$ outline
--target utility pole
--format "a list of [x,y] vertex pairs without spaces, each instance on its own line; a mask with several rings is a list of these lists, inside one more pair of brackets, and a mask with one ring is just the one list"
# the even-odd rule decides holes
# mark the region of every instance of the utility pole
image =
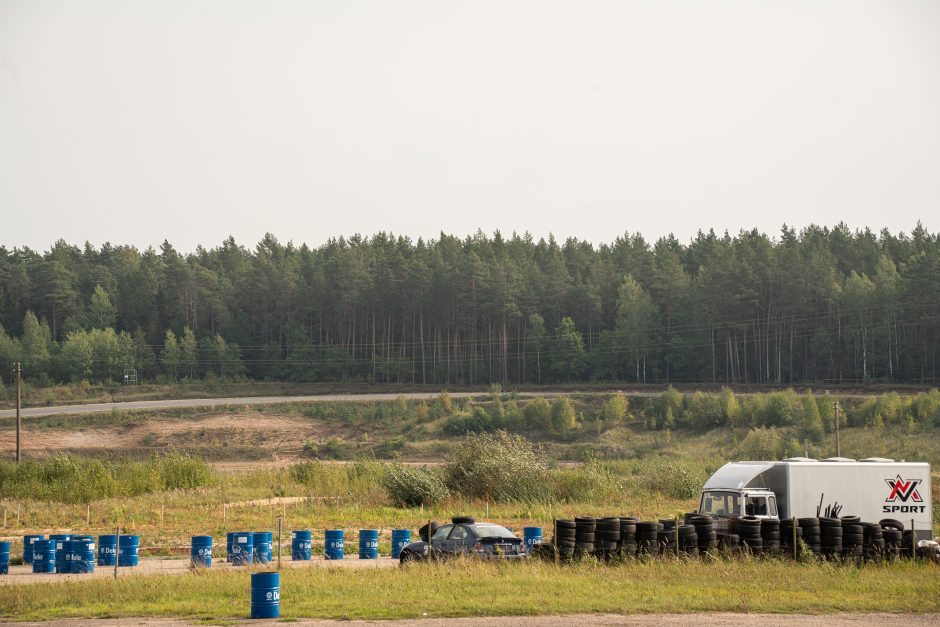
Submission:
[[16,378],[16,459],[16,463],[19,463],[21,459],[21,417],[20,413],[21,407],[21,390],[20,386],[21,374],[21,362],[16,362],[14,366],[14,370]]

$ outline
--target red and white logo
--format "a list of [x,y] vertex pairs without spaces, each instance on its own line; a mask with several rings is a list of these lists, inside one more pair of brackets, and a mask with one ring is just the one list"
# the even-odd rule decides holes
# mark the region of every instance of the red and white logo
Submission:
[[922,480],[918,479],[912,479],[904,480],[898,475],[893,479],[884,479],[891,490],[886,502],[896,502],[899,500],[907,503],[909,499],[913,502],[921,503],[923,501],[917,489]]

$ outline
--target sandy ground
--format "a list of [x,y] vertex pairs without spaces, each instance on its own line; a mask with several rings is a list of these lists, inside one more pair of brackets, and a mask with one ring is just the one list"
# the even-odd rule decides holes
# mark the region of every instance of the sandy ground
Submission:
[[[909,615],[881,614],[795,615],[718,613],[699,613],[695,614],[601,615],[583,615],[516,617],[430,618],[388,621],[332,620],[305,620],[291,621],[291,625],[316,626],[351,626],[380,625],[384,627],[402,627],[406,625],[418,625],[422,627],[468,627],[482,625],[497,627],[567,627],[573,625],[604,626],[665,627],[691,625],[714,627],[740,627],[750,625],[769,627],[918,627],[940,625],[940,614]],[[155,618],[109,619],[104,620],[68,619],[59,621],[7,623],[19,627],[82,627],[86,625],[97,625],[103,627],[116,627],[126,625],[155,625],[173,627],[193,624],[185,621]],[[284,624],[276,621],[254,621],[245,619],[242,623],[266,627]]]
[[[9,585],[67,581],[84,581],[97,578],[109,578],[114,576],[114,567],[96,566],[94,573],[80,574],[33,574],[31,565],[10,566],[9,575],[0,577],[0,586]],[[316,557],[308,561],[293,561],[288,558],[282,560],[282,568],[386,568],[398,566],[398,560],[387,557],[381,557],[376,560],[361,560],[354,556],[336,561],[325,560],[321,557]],[[176,574],[188,573],[190,561],[186,558],[142,558],[137,567],[130,568],[124,567],[118,568],[118,577]],[[240,569],[225,562],[216,560],[211,569],[224,571]]]

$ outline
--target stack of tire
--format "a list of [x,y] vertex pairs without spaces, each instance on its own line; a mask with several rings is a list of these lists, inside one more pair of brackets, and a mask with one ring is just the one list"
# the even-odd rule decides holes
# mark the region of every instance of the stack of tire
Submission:
[[679,547],[680,553],[690,557],[696,557],[699,555],[698,544],[698,538],[695,525],[690,524],[683,524],[679,526]]
[[761,519],[755,516],[744,516],[736,519],[736,527],[742,548],[754,555],[761,555],[763,552],[763,541],[761,533]]
[[673,519],[660,519],[657,535],[660,554],[667,555],[675,555],[676,548],[676,521]]
[[575,517],[575,557],[592,554],[594,551],[595,535],[597,520],[593,517]]
[[864,529],[858,516],[842,516],[842,555],[844,559],[859,559],[863,556],[864,548]]
[[740,550],[740,538],[738,534],[733,532],[727,531],[729,532],[720,532],[716,533],[718,550],[727,554],[737,554]]
[[636,525],[640,520],[633,517],[620,517],[620,543],[618,549],[621,555],[625,557],[635,557],[637,552],[637,541],[636,537],[637,529]]
[[863,538],[863,551],[865,559],[879,559],[884,555],[885,549],[885,542],[882,528],[879,523],[862,522]]
[[761,522],[761,534],[763,546],[763,550],[765,554],[776,556],[780,553],[781,544],[780,527],[780,521],[777,519],[763,519]]
[[712,551],[717,548],[717,535],[714,528],[714,522],[711,516],[695,514],[687,517],[688,522],[694,526],[696,532],[698,553],[703,554],[711,550]]
[[637,556],[645,556],[654,557],[659,555],[658,533],[661,527],[660,523],[653,521],[641,521],[636,523],[636,534]]
[[787,555],[792,557],[794,554],[794,527],[795,525],[796,547],[796,553],[798,557],[801,553],[801,546],[803,535],[803,530],[797,522],[794,526],[794,519],[784,519],[780,521],[780,534],[781,550]]
[[576,522],[572,520],[557,520],[555,523],[555,535],[552,542],[561,559],[569,560],[573,557],[576,546]]
[[802,539],[809,547],[812,552],[818,555],[821,551],[822,538],[821,537],[821,531],[819,519],[815,517],[798,518],[799,525],[802,530]]
[[[881,530],[884,554],[888,558],[896,559],[900,556],[903,545],[905,529],[902,522],[892,519],[884,519],[879,522],[879,526]],[[871,536],[871,544],[874,546],[877,541],[874,532],[870,532]],[[866,538],[866,545],[869,543]]]
[[820,517],[819,520],[821,535],[821,545],[822,555],[828,559],[837,557],[841,557],[843,543],[842,538],[843,536],[842,523],[841,519],[834,517]]
[[605,561],[609,561],[610,557],[616,553],[620,544],[621,536],[621,522],[619,517],[607,517],[597,519],[594,538],[594,552],[597,557]]

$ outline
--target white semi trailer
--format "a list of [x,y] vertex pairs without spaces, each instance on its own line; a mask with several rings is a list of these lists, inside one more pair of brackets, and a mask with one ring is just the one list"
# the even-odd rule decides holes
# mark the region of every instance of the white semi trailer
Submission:
[[857,515],[865,522],[877,522],[883,519],[894,519],[903,523],[906,529],[913,527],[917,539],[932,539],[931,477],[929,464],[874,458],[859,460],[832,458],[821,460],[797,457],[779,461],[743,461],[726,463],[705,483],[698,512],[720,518],[749,515],[768,518],[814,517],[825,513],[827,506],[841,505],[841,515]]

